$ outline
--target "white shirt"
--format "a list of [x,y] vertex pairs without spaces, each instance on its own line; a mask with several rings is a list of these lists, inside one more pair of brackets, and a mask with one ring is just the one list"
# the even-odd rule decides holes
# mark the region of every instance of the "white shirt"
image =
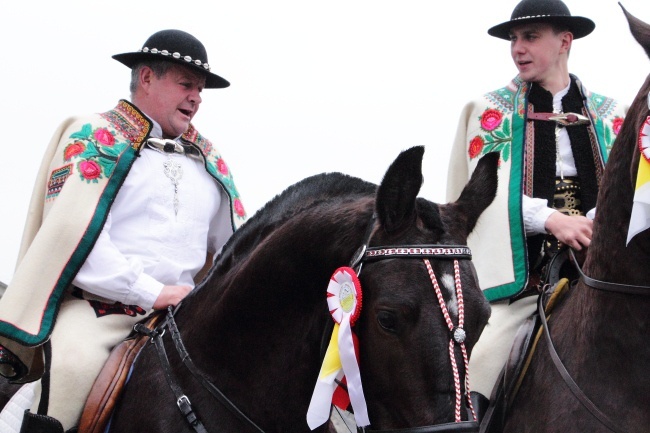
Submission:
[[[194,287],[193,278],[204,266],[207,250],[214,254],[222,247],[230,234],[230,221],[219,221],[218,210],[222,202],[229,203],[225,193],[217,183],[206,171],[202,160],[178,154],[166,154],[144,146],[116,197],[97,241],[73,282],[77,286],[93,294],[129,305],[135,304],[147,310],[153,306],[164,285],[187,285]],[[163,164],[170,157],[182,166],[182,176],[178,183],[178,215],[174,211],[174,187],[171,180],[163,173]],[[162,131],[160,125],[154,122],[151,137],[162,138]]]
[[[546,233],[545,224],[548,217],[557,210],[548,206],[547,200],[539,198],[532,198],[523,194],[522,201],[522,212],[525,231],[527,236],[543,233]],[[558,156],[556,159],[556,177],[565,176],[577,176],[577,171],[568,133],[565,128],[559,128],[558,132],[557,143]],[[554,113],[560,113],[563,111],[562,106],[562,98],[567,94],[570,87],[570,82],[567,87],[553,96],[553,109]]]

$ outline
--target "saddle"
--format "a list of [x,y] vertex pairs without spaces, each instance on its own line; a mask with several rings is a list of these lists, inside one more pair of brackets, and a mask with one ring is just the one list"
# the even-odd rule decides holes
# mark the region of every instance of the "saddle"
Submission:
[[[536,310],[521,326],[517,332],[507,361],[498,378],[495,386],[490,397],[489,405],[483,417],[480,421],[480,433],[498,433],[502,431],[507,412],[515,399],[543,331],[541,327],[541,320]],[[549,319],[552,311],[570,287],[570,282],[567,277],[560,278],[560,269],[568,263],[568,250],[564,249],[553,257],[542,278],[544,282],[543,291],[537,296],[541,296],[546,318]]]
[[[106,428],[128,378],[131,367],[138,353],[149,339],[147,335],[132,332],[127,338],[114,348],[100,373],[94,383],[83,410],[78,429],[78,433],[103,433]],[[142,323],[152,331],[164,317],[164,314],[153,314]]]

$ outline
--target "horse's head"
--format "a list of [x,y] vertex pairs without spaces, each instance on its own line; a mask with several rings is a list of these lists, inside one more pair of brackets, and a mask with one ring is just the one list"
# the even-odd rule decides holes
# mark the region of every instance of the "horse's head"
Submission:
[[[456,393],[465,392],[465,372],[462,345],[471,351],[489,317],[490,307],[479,288],[465,241],[483,211],[492,201],[496,192],[498,154],[487,155],[480,161],[467,187],[455,203],[440,206],[417,196],[421,187],[423,147],[415,147],[401,153],[387,171],[379,186],[339,173],[327,173],[307,178],[284,191],[234,234],[202,286],[184,301],[186,310],[179,310],[178,322],[188,337],[187,345],[210,341],[191,351],[196,363],[212,366],[213,381],[242,406],[244,413],[266,425],[286,426],[304,422],[305,413],[316,414],[308,422],[327,421],[330,400],[315,398],[311,407],[308,398],[316,394],[312,380],[317,377],[333,322],[328,314],[338,311],[328,303],[338,298],[343,309],[349,307],[348,287],[326,300],[324,283],[339,267],[359,269],[363,306],[354,327],[359,343],[359,366],[371,428],[397,428],[453,422]],[[451,334],[446,315],[454,327],[462,328],[467,338],[452,343],[457,382],[449,353]],[[298,421],[270,406],[292,401],[292,416],[303,418]],[[408,258],[392,256],[392,247],[405,247]],[[277,379],[290,369],[292,380]],[[269,401],[267,406],[257,405],[259,397]],[[442,310],[434,285],[439,286],[439,295],[446,314]]]
[[[449,327],[459,327],[459,317],[466,335],[464,343],[468,353],[478,339],[490,316],[490,307],[480,290],[475,272],[468,256],[463,256],[462,248],[480,216],[496,195],[498,154],[489,154],[481,160],[468,184],[457,202],[441,206],[417,197],[422,181],[421,166],[423,148],[416,147],[403,152],[390,167],[377,191],[375,206],[376,219],[368,244],[372,257],[363,262],[359,276],[363,293],[363,308],[356,327],[360,348],[360,367],[371,427],[398,428],[453,422],[456,393],[454,375],[449,349],[452,332]],[[459,375],[457,383],[463,393],[465,373],[461,344],[453,342],[454,359]],[[432,247],[421,256],[417,254],[422,246]],[[434,246],[450,246],[449,251],[437,251]],[[394,247],[403,247],[402,252],[390,250]],[[443,298],[444,314],[438,296]],[[436,293],[435,285],[439,286],[440,292]],[[449,255],[452,251],[460,256]]]

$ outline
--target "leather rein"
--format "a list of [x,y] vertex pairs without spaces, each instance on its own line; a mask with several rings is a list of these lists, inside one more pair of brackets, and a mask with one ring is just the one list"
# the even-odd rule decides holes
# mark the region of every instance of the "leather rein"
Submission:
[[[150,330],[140,322],[133,327],[136,332],[149,336],[156,349],[166,380],[176,399],[177,406],[189,425],[198,433],[209,433],[195,412],[188,397],[183,392],[173,374],[164,346],[163,339],[166,329],[169,329],[175,348],[183,363],[192,374],[211,394],[238,418],[258,432],[265,433],[262,429],[249,418],[210,381],[207,377],[193,362],[183,343],[182,339],[174,318],[175,311],[168,307],[166,319],[161,325],[154,330]],[[182,305],[178,304],[177,309]]]
[[[550,356],[558,372],[570,390],[583,406],[602,424],[611,431],[617,433],[625,433],[586,396],[571,376],[561,360],[553,344],[542,300],[543,296],[539,296],[538,301],[538,312]],[[583,283],[587,286],[594,289],[609,292],[636,295],[650,295],[650,286],[641,286],[608,282],[591,278],[584,273],[576,259],[573,249],[569,249],[570,255]]]
[[[173,374],[164,346],[163,337],[168,329],[177,352],[186,367],[205,389],[239,419],[256,431],[261,433],[265,433],[256,423],[249,418],[209,380],[206,374],[196,367],[184,345],[174,318],[175,313],[181,307],[180,303],[175,310],[168,306],[166,318],[156,329],[151,330],[141,323],[135,325],[134,330],[149,337],[154,345],[167,382],[176,399],[176,403],[183,416],[196,433],[209,433],[194,410],[189,399],[182,390]],[[365,233],[365,242],[355,253],[350,265],[359,275],[363,263],[385,259],[406,258],[430,258],[454,260],[462,259],[471,260],[471,250],[465,245],[415,245],[380,247],[367,248],[374,226],[374,215]],[[358,427],[356,432],[361,433],[371,432],[376,433],[477,433],[480,429],[477,421],[462,421],[428,426],[401,429],[375,430],[368,427]]]

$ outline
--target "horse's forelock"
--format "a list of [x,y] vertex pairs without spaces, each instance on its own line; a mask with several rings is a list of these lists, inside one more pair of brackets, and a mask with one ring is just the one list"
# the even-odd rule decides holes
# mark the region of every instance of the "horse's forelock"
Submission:
[[438,241],[442,235],[444,230],[443,222],[441,218],[439,205],[423,198],[417,198],[417,204],[418,214],[423,225],[432,232],[435,238],[428,242],[434,243]]

